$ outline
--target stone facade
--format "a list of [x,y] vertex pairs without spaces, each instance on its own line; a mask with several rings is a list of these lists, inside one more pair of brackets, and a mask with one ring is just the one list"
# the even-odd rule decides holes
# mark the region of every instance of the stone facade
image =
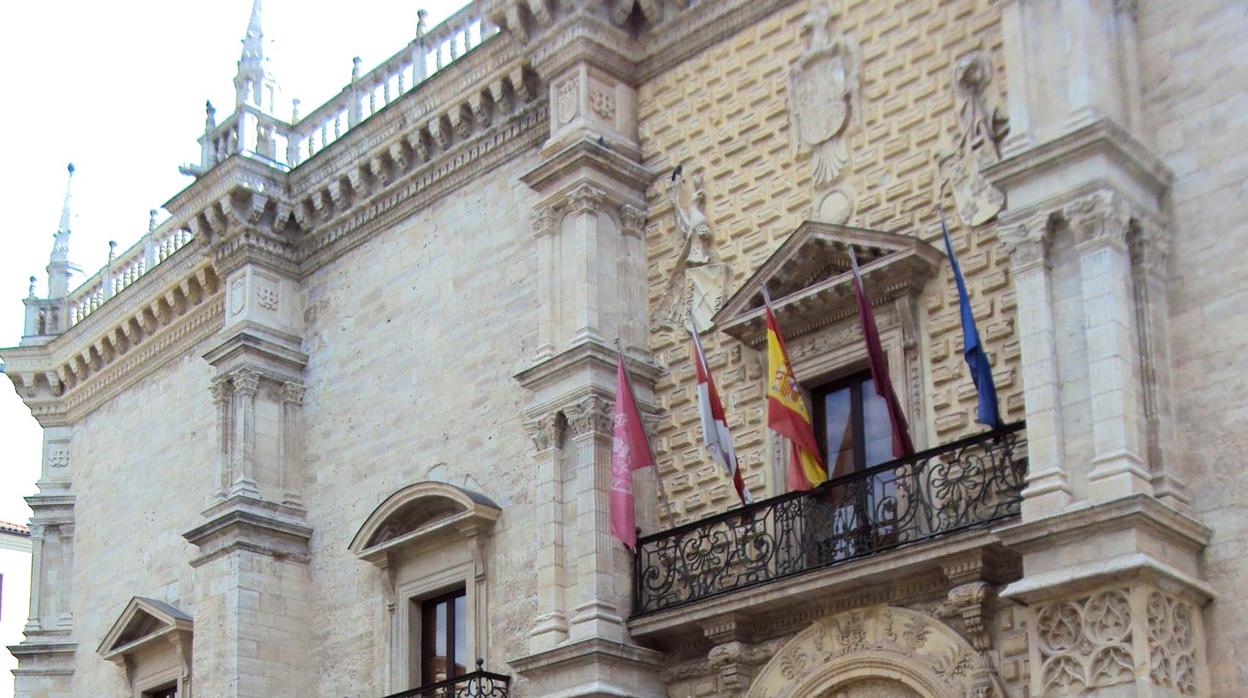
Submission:
[[[1234,696],[1245,675],[1236,657],[1248,608],[1236,600],[1245,499],[1238,465],[1247,331],[1236,309],[1248,281],[1233,260],[1248,234],[1233,212],[1245,173],[1239,45],[1248,17],[1235,3],[1083,0],[477,0],[367,73],[328,103],[287,121],[266,63],[259,1],[249,20],[230,114],[208,107],[194,183],[165,204],[172,217],[71,291],[69,193],[54,241],[46,298],[31,290],[21,346],[3,350],[5,371],[44,429],[43,471],[32,503],[33,583],[24,640],[14,646],[17,696],[294,696],[390,695],[421,683],[420,602],[462,589],[464,664],[518,696]],[[784,497],[785,446],[766,426],[762,297],[769,292],[805,390],[865,369],[866,355],[849,286],[851,257],[860,263],[894,386],[919,454],[802,497]],[[636,474],[642,539],[635,557],[608,533],[616,351],[628,362],[659,467]],[[687,325],[700,331],[756,505],[737,515],[731,482],[703,449]],[[1008,426],[984,435],[962,349],[959,301],[940,237],[944,210]],[[854,509],[839,493],[887,480],[887,495],[868,526],[829,548],[823,536]]]

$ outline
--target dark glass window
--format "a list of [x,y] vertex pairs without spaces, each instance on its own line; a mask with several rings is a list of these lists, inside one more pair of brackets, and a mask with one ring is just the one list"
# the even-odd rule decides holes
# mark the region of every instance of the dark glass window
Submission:
[[177,698],[177,689],[175,684],[143,693],[145,698]]
[[421,680],[423,686],[447,680],[467,673],[468,668],[466,593],[462,588],[448,594],[423,601],[420,605],[421,617]]
[[[877,394],[869,372],[862,372],[812,390],[813,418],[816,438],[832,478],[843,477],[892,460],[892,432],[885,401]],[[858,478],[836,487],[831,495],[812,506],[809,534],[817,539],[819,554],[825,560],[845,559],[893,543],[897,497],[896,473],[881,472],[864,479]]]
[[831,477],[838,477],[892,460],[892,433],[885,402],[876,392],[874,382],[868,372],[863,372],[812,390],[815,434]]

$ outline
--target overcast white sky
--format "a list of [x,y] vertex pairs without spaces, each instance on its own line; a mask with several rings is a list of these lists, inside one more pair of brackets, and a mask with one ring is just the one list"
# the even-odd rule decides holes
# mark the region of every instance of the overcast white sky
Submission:
[[[75,164],[71,259],[90,275],[105,263],[109,239],[125,249],[145,232],[149,209],[157,208],[192,181],[176,172],[180,163],[199,160],[197,137],[203,129],[205,99],[212,99],[221,119],[233,109],[233,79],[252,0],[219,0],[209,3],[180,0],[46,0],[6,3],[0,30],[0,61],[6,77],[0,108],[0,130],[4,143],[0,172],[0,207],[8,222],[0,237],[0,346],[15,346],[20,338],[29,275],[37,275],[39,295],[46,293],[46,266],[61,208],[68,161]],[[264,4],[264,36],[286,99],[300,97],[305,115],[349,82],[353,56],[360,56],[366,71],[396,52],[414,37],[418,7],[428,10],[430,27],[465,4],[467,0],[267,0]],[[0,380],[0,520],[26,522],[31,513],[22,498],[34,492],[40,464],[41,431],[6,379]]]

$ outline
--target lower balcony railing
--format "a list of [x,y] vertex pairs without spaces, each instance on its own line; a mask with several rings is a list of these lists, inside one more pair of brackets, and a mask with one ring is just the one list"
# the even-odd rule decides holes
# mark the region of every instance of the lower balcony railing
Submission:
[[969,528],[987,525],[1019,513],[1027,469],[1025,424],[1020,422],[832,480],[810,491],[786,494],[639,539],[635,557],[634,614],[639,615],[671,608]]
[[390,695],[385,698],[509,698],[510,676],[487,672],[482,669],[483,663],[478,661],[477,670],[451,679]]

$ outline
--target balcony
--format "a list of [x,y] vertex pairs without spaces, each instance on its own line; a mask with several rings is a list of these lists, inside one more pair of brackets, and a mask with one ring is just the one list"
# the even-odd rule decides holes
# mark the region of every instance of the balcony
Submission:
[[390,695],[384,698],[509,698],[510,676],[483,671],[483,661],[477,660],[477,670],[448,680],[408,690]]
[[986,527],[1019,514],[1027,467],[1025,423],[1020,422],[832,480],[811,491],[786,494],[639,539],[637,546],[633,596],[634,619],[725,594],[830,567],[951,534]]

